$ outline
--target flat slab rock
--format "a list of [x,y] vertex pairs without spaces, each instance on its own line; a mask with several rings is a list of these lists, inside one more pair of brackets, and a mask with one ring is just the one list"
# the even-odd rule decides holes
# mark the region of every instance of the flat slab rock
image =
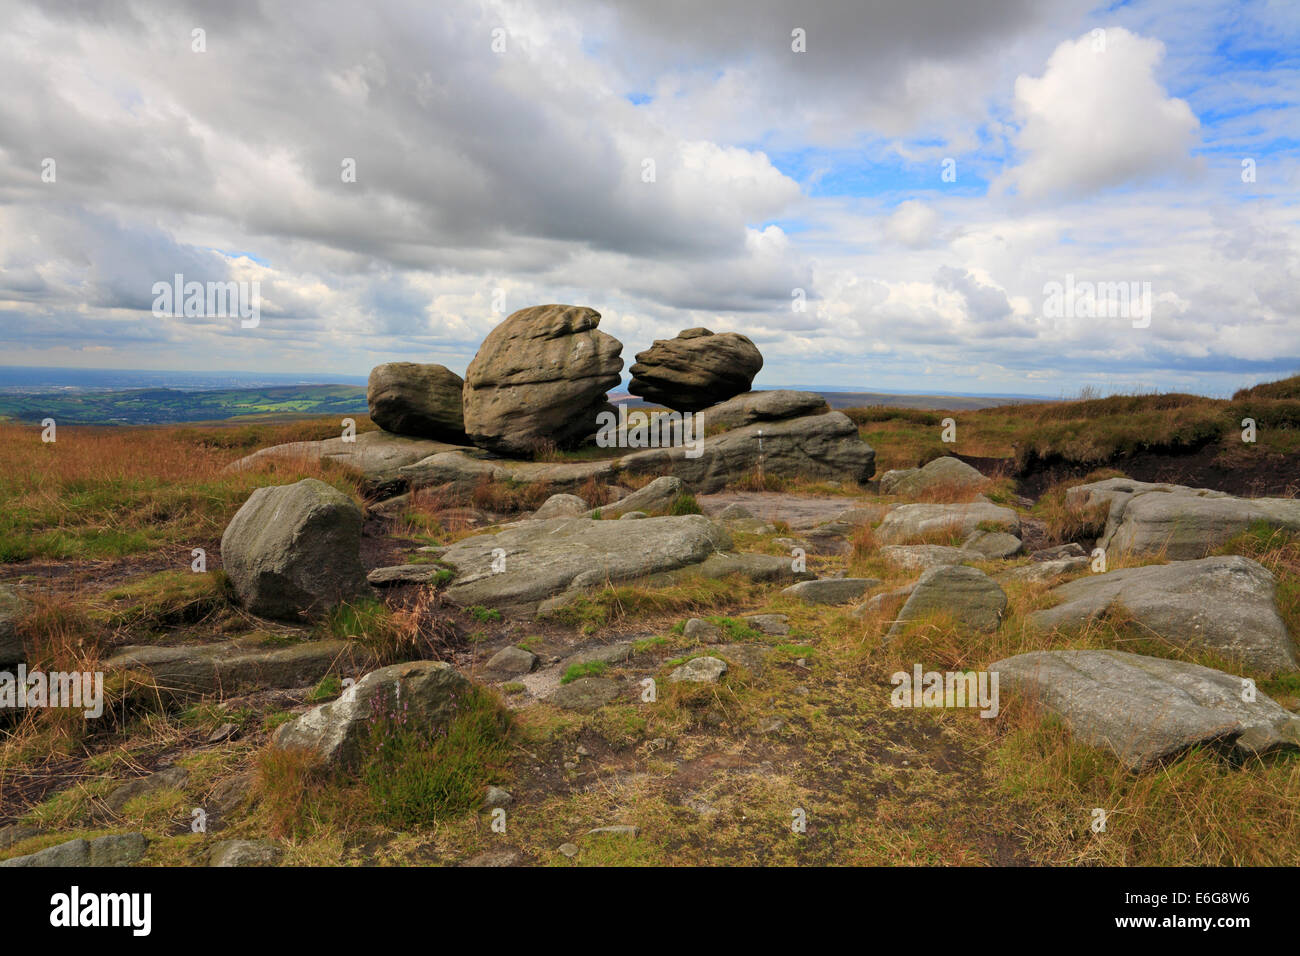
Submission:
[[1097,544],[1112,555],[1128,553],[1141,554],[1163,553],[1170,560],[1198,560],[1257,522],[1284,529],[1300,530],[1300,500],[1277,498],[1239,498],[1208,489],[1114,478],[1070,488],[1065,498],[1068,508],[1085,508],[1098,504],[1108,507],[1106,529]]
[[798,583],[781,590],[783,595],[796,598],[810,604],[819,605],[835,605],[851,603],[882,582],[878,579],[870,578],[850,578],[846,577],[812,580]]
[[1208,647],[1262,675],[1298,669],[1295,648],[1275,604],[1276,581],[1270,572],[1253,560],[1238,556],[1223,556],[1119,570],[1080,578],[1051,591],[1063,601],[1058,606],[1032,614],[1029,619],[1042,628],[1077,628],[1109,610],[1128,615],[1152,633],[1179,645]]
[[1285,749],[1300,749],[1300,720],[1258,690],[1253,701],[1243,701],[1243,678],[1198,665],[1110,650],[1072,651],[1059,650],[1021,654],[990,665],[989,671],[999,673],[999,687],[1035,700],[1062,717],[1075,737],[1087,744],[1111,750],[1128,769],[1142,771],[1198,745],[1209,745],[1240,758]]
[[163,694],[180,699],[223,693],[228,696],[249,689],[299,687],[315,683],[343,662],[355,663],[366,658],[364,654],[353,657],[353,647],[347,641],[331,639],[280,646],[267,646],[256,639],[238,638],[230,641],[201,645],[140,645],[124,647],[104,663],[107,671],[134,670],[148,671]]
[[442,560],[457,570],[457,576],[446,592],[447,599],[461,606],[483,605],[521,613],[534,613],[543,601],[560,595],[701,564],[714,553],[731,548],[731,537],[721,526],[700,515],[650,517],[634,522],[604,521],[575,517],[519,522],[499,532],[462,539],[443,552]]
[[886,544],[903,544],[931,534],[954,533],[966,538],[976,531],[996,528],[1020,537],[1020,520],[1013,510],[986,502],[975,501],[969,503],[947,504],[912,504],[900,506],[888,512],[876,530],[877,539]]
[[997,629],[1007,604],[1007,597],[999,585],[979,570],[968,566],[941,566],[925,571],[914,585],[886,637],[893,638],[901,634],[908,622],[934,614],[942,614],[950,617],[959,625],[988,633]]
[[963,548],[940,545],[922,545],[886,545],[879,549],[879,556],[893,567],[908,570],[927,570],[934,567],[956,565],[988,560],[987,556],[980,552]]

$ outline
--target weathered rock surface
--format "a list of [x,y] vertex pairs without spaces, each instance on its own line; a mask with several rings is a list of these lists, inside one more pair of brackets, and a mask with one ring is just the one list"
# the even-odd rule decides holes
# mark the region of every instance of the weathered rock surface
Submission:
[[326,483],[308,478],[290,485],[257,488],[226,527],[221,543],[222,566],[240,603],[258,615],[289,619],[321,613],[340,602],[353,598],[367,590],[360,558],[360,543],[363,519],[361,511],[351,499]]
[[1225,556],[1118,570],[1084,577],[1051,591],[1063,602],[1057,606],[1031,615],[1029,619],[1042,628],[1077,628],[1110,610],[1136,621],[1146,631],[1178,645],[1210,648],[1254,672],[1264,674],[1297,670],[1295,647],[1278,612],[1275,596],[1276,582],[1271,573],[1256,562],[1240,556]]
[[1205,556],[1257,521],[1279,528],[1300,531],[1300,500],[1276,498],[1240,498],[1209,490],[1176,485],[1139,482],[1119,477],[1070,488],[1066,495],[1067,507],[1081,509],[1101,503],[1109,506],[1105,531],[1097,543],[1110,555],[1163,553],[1171,560],[1194,560]]
[[707,410],[704,418],[709,429],[732,429],[751,425],[826,414],[831,410],[825,399],[817,393],[791,390],[749,391]]
[[727,663],[720,658],[706,656],[691,659],[673,670],[667,680],[672,683],[715,683],[727,672]]
[[940,566],[924,572],[916,583],[888,633],[890,639],[902,632],[906,623],[929,614],[940,613],[947,615],[960,625],[981,631],[997,630],[1007,603],[1006,595],[999,585],[978,569],[964,566]]
[[518,647],[509,646],[496,653],[484,666],[483,676],[486,680],[497,681],[506,681],[531,672],[538,663],[537,655]]
[[[533,613],[544,600],[568,593],[580,593],[585,589],[700,564],[713,553],[731,548],[731,538],[721,526],[700,515],[648,518],[632,523],[597,521],[582,517],[520,522],[497,533],[465,538],[446,549],[441,560],[457,569],[457,576],[445,593],[449,600],[463,606],[484,605],[522,613]],[[505,572],[492,571],[498,548],[505,552]]]
[[407,564],[383,567],[374,569],[367,574],[367,582],[374,587],[388,587],[411,584],[427,584],[433,581],[443,569],[438,565],[430,563],[422,564]]
[[821,605],[836,605],[850,603],[881,583],[880,579],[843,577],[813,580],[801,582],[783,589],[781,593],[786,596],[796,598],[810,604]]
[[531,517],[535,520],[544,520],[557,517],[568,517],[582,515],[589,512],[589,506],[585,500],[575,495],[562,493],[550,496],[537,510]]
[[977,551],[989,559],[1006,559],[1020,554],[1025,548],[1020,538],[1005,532],[985,531],[976,530],[960,545],[964,549]]
[[592,711],[616,699],[620,693],[620,686],[618,682],[606,678],[589,677],[577,679],[561,686],[547,699],[549,703],[565,709],[581,711]]
[[601,315],[593,309],[567,305],[544,305],[517,310],[489,333],[467,369],[463,398],[465,428],[474,444],[503,455],[529,456],[549,441],[560,447],[571,446],[596,432],[598,412],[611,410],[605,393],[620,383],[622,343],[597,329]]
[[737,333],[714,333],[704,327],[683,330],[675,339],[655,341],[650,349],[637,354],[635,363],[630,370],[632,377],[628,390],[630,394],[640,396],[648,402],[679,411],[699,411],[749,390],[754,377],[763,366],[762,356],[751,340]]
[[1062,717],[1076,737],[1089,745],[1109,748],[1127,768],[1140,772],[1197,745],[1213,745],[1240,757],[1300,747],[1300,720],[1257,690],[1253,701],[1243,700],[1243,681],[1240,677],[1190,663],[1147,657],[1113,650],[1059,651],[1025,653],[991,664],[989,670],[999,674],[1000,687],[1036,701]]
[[357,434],[354,441],[346,441],[341,437],[316,441],[292,442],[261,449],[226,466],[227,470],[235,471],[253,467],[266,460],[304,460],[334,463],[355,469],[366,477],[368,486],[373,489],[394,488],[400,490],[406,482],[397,470],[443,452],[464,451],[478,452],[474,449],[440,441],[395,435],[381,430]]
[[[975,502],[954,504],[910,504],[897,507],[887,513],[876,531],[877,538],[883,543],[904,543],[927,535],[950,533],[966,538],[978,530],[1003,530],[1018,537],[1020,533],[1019,519],[1013,510],[985,502]],[[980,529],[981,524],[990,525],[990,529]]]
[[880,548],[878,553],[880,557],[893,567],[909,570],[927,570],[934,567],[962,564],[986,560],[986,556],[980,552],[966,549],[940,545],[887,545]]
[[93,840],[77,839],[50,847],[32,854],[0,861],[0,867],[112,867],[129,866],[139,861],[147,850],[147,839],[140,833],[109,834]]
[[340,640],[311,641],[287,646],[266,646],[257,639],[245,637],[215,644],[166,646],[154,645],[129,646],[122,648],[104,663],[107,671],[136,670],[148,672],[163,694],[181,700],[217,694],[231,696],[240,692],[265,688],[299,687],[317,683],[341,660],[350,660],[352,649],[348,642]]
[[368,382],[367,399],[371,420],[381,428],[391,433],[463,444],[468,442],[464,429],[462,406],[463,378],[441,365],[396,362],[378,365],[371,371]]
[[598,511],[601,518],[617,518],[633,512],[662,513],[668,511],[677,499],[685,490],[681,479],[671,475],[666,475],[655,479],[643,487],[615,502],[587,511],[588,515],[595,515]]
[[246,840],[223,840],[213,846],[209,859],[209,866],[217,867],[275,866],[282,855],[278,848],[264,841]]
[[1061,575],[1087,570],[1091,564],[1088,557],[1063,557],[1054,560],[1036,561],[1024,566],[1008,570],[996,575],[995,579],[1001,582],[1042,583],[1051,581]]
[[939,488],[956,490],[977,489],[989,481],[981,472],[957,458],[949,457],[940,457],[919,468],[891,470],[880,477],[880,494],[914,497]]
[[273,745],[282,749],[305,749],[313,752],[327,762],[348,768],[356,767],[363,758],[362,750],[373,716],[385,709],[392,714],[400,706],[403,710],[407,727],[436,732],[453,718],[459,705],[474,691],[474,684],[445,662],[417,661],[388,666],[371,672],[349,687],[335,700],[316,707],[278,728],[272,738]]

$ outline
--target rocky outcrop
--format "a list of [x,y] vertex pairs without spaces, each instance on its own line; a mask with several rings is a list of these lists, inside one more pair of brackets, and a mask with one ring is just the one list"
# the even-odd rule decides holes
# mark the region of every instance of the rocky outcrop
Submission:
[[363,517],[356,503],[333,487],[315,479],[305,479],[291,485],[257,488],[229,523],[221,539],[222,565],[239,602],[254,613],[269,617],[290,619],[322,613],[338,603],[365,593],[367,585],[359,554]]
[[273,746],[282,749],[304,749],[312,752],[327,763],[346,768],[356,768],[364,758],[363,748],[376,714],[401,712],[406,728],[436,733],[450,722],[476,686],[445,662],[418,661],[389,666],[373,671],[348,688],[334,701],[318,706],[278,728],[273,737]]
[[1041,705],[1062,717],[1074,736],[1087,745],[1108,748],[1129,769],[1140,772],[1195,746],[1213,746],[1240,758],[1300,746],[1300,720],[1259,691],[1244,695],[1242,678],[1199,665],[1110,650],[1056,651],[1024,653],[992,664],[988,669],[999,674],[1000,688]]
[[469,440],[465,437],[462,407],[463,378],[441,365],[396,362],[383,364],[373,368],[368,379],[367,400],[371,419],[379,427],[391,433],[463,444]]
[[705,328],[693,328],[684,331],[672,340],[656,340],[650,349],[637,354],[628,391],[653,404],[680,411],[700,411],[749,390],[754,377],[763,365],[762,356],[751,340],[737,333],[716,334]]
[[1297,670],[1296,651],[1276,607],[1276,582],[1271,573],[1257,563],[1241,556],[1227,556],[1118,570],[1081,578],[1051,591],[1062,603],[1031,615],[1030,620],[1040,627],[1076,629],[1110,610],[1139,624],[1144,632],[1181,646],[1208,648],[1258,674]]
[[978,488],[988,483],[988,479],[978,470],[956,458],[950,457],[940,457],[919,468],[891,470],[880,477],[880,494],[914,497],[942,488],[946,490],[959,491]]
[[1067,508],[1082,511],[1099,505],[1107,509],[1106,528],[1097,543],[1112,556],[1124,554],[1164,554],[1169,560],[1191,560],[1201,558],[1256,522],[1291,530],[1300,530],[1300,500],[1276,498],[1238,498],[1220,492],[1177,485],[1140,482],[1121,477],[1072,487],[1066,494]]
[[589,308],[565,305],[547,305],[518,310],[488,334],[467,370],[463,394],[464,426],[474,444],[502,455],[527,457],[551,443],[559,448],[574,445],[597,431],[597,413],[610,410],[605,393],[620,383],[622,343],[597,329],[601,314]]

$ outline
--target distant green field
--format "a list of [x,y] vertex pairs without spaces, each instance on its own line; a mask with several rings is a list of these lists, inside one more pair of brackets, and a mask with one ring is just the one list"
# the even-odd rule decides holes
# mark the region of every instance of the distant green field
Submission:
[[327,414],[354,415],[368,412],[364,387],[351,385],[304,385],[205,391],[192,391],[158,388],[95,392],[59,392],[35,394],[0,394],[0,420],[28,423],[37,423],[48,417],[60,424],[99,425],[141,425],[256,418],[264,422],[275,418]]

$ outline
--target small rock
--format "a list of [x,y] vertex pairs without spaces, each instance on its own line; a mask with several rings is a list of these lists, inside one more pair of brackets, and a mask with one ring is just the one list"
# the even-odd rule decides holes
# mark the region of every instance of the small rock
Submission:
[[689,638],[705,644],[713,644],[723,642],[723,633],[720,627],[698,618],[692,618],[687,621],[684,627],[684,635]]
[[550,703],[565,709],[581,711],[592,711],[620,696],[620,684],[610,679],[588,677],[575,680],[558,688],[548,699]]
[[513,802],[513,795],[503,788],[491,784],[487,789],[483,804],[483,809],[493,809],[506,806]]
[[1024,546],[1020,538],[1005,532],[996,532],[977,530],[963,541],[962,548],[979,552],[990,559],[1005,559],[1023,552]]
[[1062,545],[1038,550],[1029,555],[1033,561],[1051,561],[1063,558],[1084,556],[1088,553],[1079,543],[1072,542]]
[[505,681],[532,672],[538,663],[538,655],[514,646],[509,646],[496,653],[485,665],[483,675],[486,680],[495,681]]
[[752,520],[757,517],[740,503],[732,503],[722,510],[718,515],[719,519],[726,521],[732,520],[747,519]]
[[788,616],[780,614],[762,614],[743,617],[744,622],[762,633],[773,636],[784,636],[789,634]]
[[120,813],[127,803],[134,798],[164,789],[179,788],[183,787],[190,773],[182,767],[172,767],[128,782],[112,791],[104,801],[105,805],[114,813]]
[[695,658],[676,668],[669,676],[668,680],[673,683],[683,682],[704,683],[710,683],[717,682],[726,672],[728,663],[718,658],[710,657]]
[[232,723],[224,723],[217,727],[208,737],[206,741],[209,744],[213,744],[220,743],[233,738],[238,735],[239,727]]
[[224,840],[216,844],[211,851],[209,866],[217,867],[275,866],[281,856],[281,850],[264,841],[240,840]]
[[849,603],[883,582],[878,579],[870,578],[845,578],[827,578],[801,582],[783,589],[781,593],[786,596],[797,598],[807,603],[817,605],[835,605]]
[[368,583],[376,587],[388,587],[409,584],[428,584],[444,569],[435,564],[404,564],[400,565],[377,568],[367,574]]
[[517,865],[521,859],[520,851],[511,847],[507,847],[484,851],[465,861],[460,865],[466,867],[508,867]]
[[543,520],[556,517],[581,515],[587,513],[590,509],[590,505],[583,499],[573,494],[556,494],[548,498],[531,517],[535,520]]
[[578,846],[570,842],[567,842],[560,845],[558,851],[565,856],[569,858],[573,858],[580,852]]

